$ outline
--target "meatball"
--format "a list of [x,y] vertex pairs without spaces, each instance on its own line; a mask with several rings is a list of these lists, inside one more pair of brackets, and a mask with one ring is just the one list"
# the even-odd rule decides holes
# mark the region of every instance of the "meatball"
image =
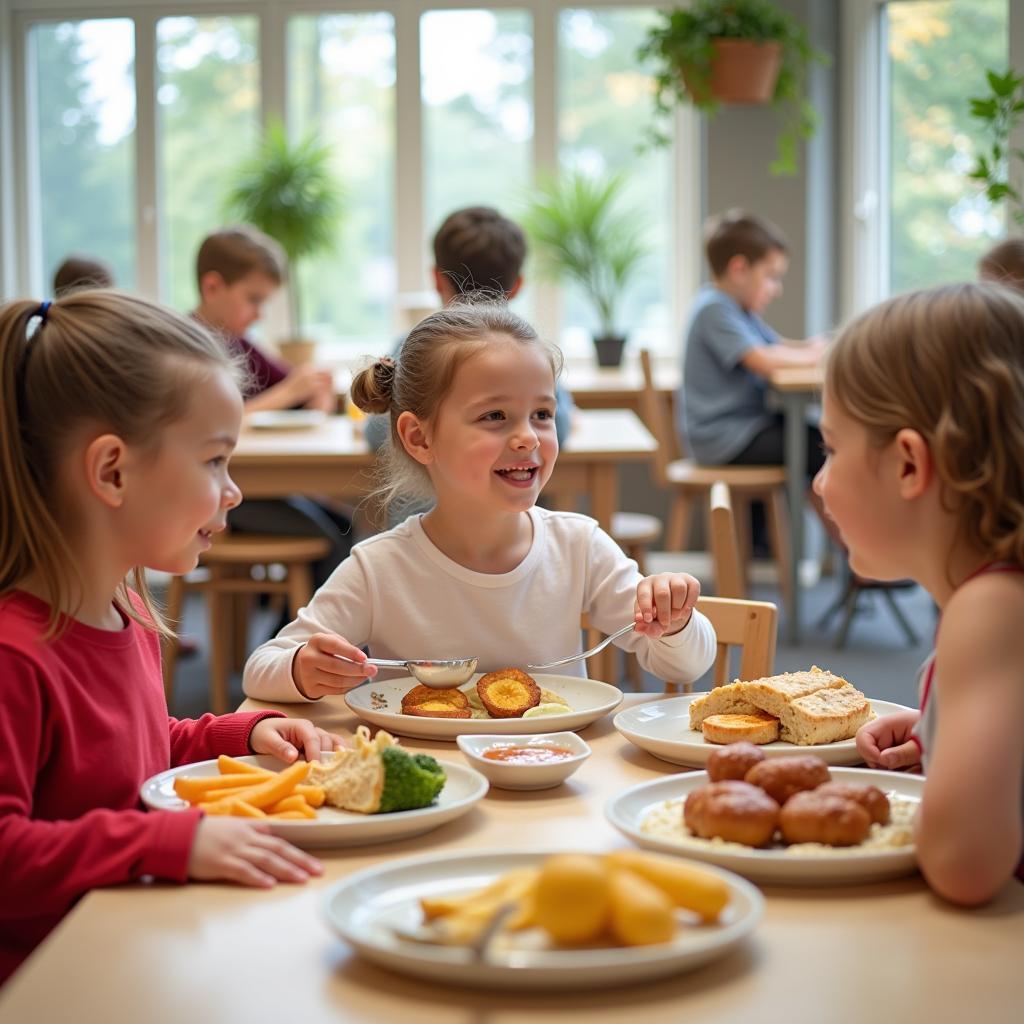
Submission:
[[881,790],[872,785],[836,782],[828,782],[818,787],[814,792],[823,795],[839,796],[859,803],[869,814],[872,824],[886,825],[890,819],[890,807],[888,798]]
[[690,793],[684,805],[684,824],[696,835],[703,838],[718,838],[754,847],[764,846],[772,840],[777,826],[779,811],[779,805],[761,789],[743,782],[731,780],[711,783]]
[[822,794],[818,791],[804,791],[793,795],[780,810],[779,822],[783,837],[787,843],[820,843],[832,846],[852,846],[861,843],[870,833],[871,819],[867,810],[857,802],[841,796]]
[[712,782],[731,780],[743,781],[750,768],[764,760],[766,756],[759,747],[750,742],[740,741],[715,750],[709,756],[706,763],[706,770]]
[[753,766],[743,778],[746,782],[762,788],[781,806],[794,794],[806,790],[811,790],[831,780],[827,764],[815,755],[795,755],[768,759]]

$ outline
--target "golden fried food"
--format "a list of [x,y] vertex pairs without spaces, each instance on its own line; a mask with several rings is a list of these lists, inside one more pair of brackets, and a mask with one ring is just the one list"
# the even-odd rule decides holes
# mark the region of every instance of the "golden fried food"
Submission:
[[783,757],[767,759],[752,767],[745,776],[745,781],[761,788],[780,805],[784,805],[788,799],[798,792],[814,789],[818,786],[830,781],[831,777],[826,763],[820,758],[814,755],[795,755]]
[[726,745],[742,741],[748,741],[755,744],[764,744],[771,743],[779,739],[779,720],[764,712],[756,711],[748,714],[719,714],[706,717],[701,726],[703,737],[707,742]]
[[765,759],[765,755],[761,749],[752,742],[740,741],[712,751],[706,762],[706,769],[712,782],[731,780],[742,781],[751,768]]
[[873,824],[886,825],[890,819],[890,805],[887,796],[879,789],[872,785],[837,782],[830,782],[818,787],[814,792],[820,795],[838,796],[855,801],[867,811]]
[[783,806],[779,816],[779,824],[785,841],[790,844],[810,842],[826,844],[832,846],[852,846],[860,843],[869,835],[871,823],[869,812],[857,802],[840,796],[823,794],[816,790],[796,793]]
[[683,810],[685,826],[696,835],[703,838],[717,838],[754,847],[766,846],[773,838],[778,822],[779,806],[764,790],[745,782],[729,780],[713,783],[695,790],[688,795]]
[[522,670],[514,668],[506,668],[481,676],[476,685],[477,692],[487,712],[494,718],[520,718],[526,711],[540,703],[541,691],[535,680]]
[[471,710],[466,694],[455,688],[438,689],[419,684],[410,689],[402,698],[402,713],[413,716],[461,719],[471,718]]

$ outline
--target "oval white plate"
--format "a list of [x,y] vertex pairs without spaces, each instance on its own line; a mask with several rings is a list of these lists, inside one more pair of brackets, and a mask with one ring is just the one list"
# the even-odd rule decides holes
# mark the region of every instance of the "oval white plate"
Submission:
[[277,430],[298,430],[311,429],[325,422],[327,415],[324,411],[312,409],[295,409],[293,410],[266,410],[250,413],[245,418],[246,425],[254,429]]
[[[681,837],[677,840],[641,832],[642,823],[650,812],[667,800],[678,800],[709,782],[706,771],[680,774],[631,787],[609,801],[605,809],[608,820],[624,834],[643,847],[709,862],[736,872],[757,882],[793,885],[852,884],[891,878],[913,873],[917,869],[914,845],[888,850],[858,850],[854,848],[841,848],[825,853],[788,853],[783,849],[739,849],[732,844],[726,847],[695,837]],[[832,780],[874,785],[881,790],[919,801],[924,787],[924,776],[851,768],[832,768]]]
[[445,985],[457,984],[477,988],[516,988],[522,990],[548,990],[578,987],[596,988],[641,981],[685,971],[724,955],[745,938],[761,917],[764,901],[756,888],[729,872],[716,871],[730,886],[730,901],[719,924],[680,926],[674,942],[653,946],[565,950],[510,949],[490,952],[487,962],[473,964],[468,948],[426,945],[395,937],[394,927],[412,931],[423,922],[418,900],[424,896],[462,893],[480,888],[512,869],[535,865],[556,850],[521,852],[494,851],[409,858],[364,870],[348,877],[329,891],[325,907],[328,920],[343,938],[368,960],[387,968]]
[[[534,718],[480,719],[448,719],[411,716],[401,713],[401,699],[417,682],[409,676],[385,681],[374,679],[348,692],[345,699],[348,706],[358,717],[383,728],[393,734],[419,738],[453,740],[459,735],[488,734],[528,735],[580,729],[614,710],[622,702],[623,694],[619,689],[604,682],[571,676],[537,674],[533,676],[538,685],[562,696],[568,701],[572,709],[564,714],[538,716]],[[480,674],[461,689],[473,688]]]
[[[464,765],[445,761],[441,763],[447,777],[445,785],[433,805],[422,809],[367,815],[326,807],[319,808],[316,819],[267,821],[272,832],[301,847],[314,848],[363,845],[414,836],[430,831],[468,812],[488,791],[488,782],[480,773]],[[173,781],[179,774],[199,777],[219,774],[216,759],[177,767],[155,775],[142,784],[140,793],[142,802],[154,809],[184,810],[188,805],[174,793]],[[237,759],[276,771],[286,766],[273,756],[244,756]]]
[[[703,767],[710,753],[722,746],[707,742],[700,731],[691,729],[689,723],[689,707],[692,701],[707,694],[696,693],[638,705],[620,712],[614,719],[614,726],[626,739],[657,757],[670,763],[692,767]],[[861,764],[862,760],[856,750],[855,740],[851,739],[813,746],[799,746],[788,742],[778,741],[760,746],[767,757],[787,756],[796,753],[813,753],[830,765],[846,766]],[[911,709],[898,704],[877,700],[869,700],[877,717]]]

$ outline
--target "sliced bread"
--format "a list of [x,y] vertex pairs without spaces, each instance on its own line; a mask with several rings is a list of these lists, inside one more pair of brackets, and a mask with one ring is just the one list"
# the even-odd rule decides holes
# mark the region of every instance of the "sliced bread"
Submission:
[[706,741],[718,744],[729,744],[741,741],[745,741],[756,744],[768,744],[780,738],[780,724],[778,719],[764,712],[756,712],[752,714],[720,714],[706,717],[702,723],[701,730]]
[[690,728],[699,732],[703,722],[709,715],[728,714],[754,714],[759,710],[744,695],[744,689],[748,684],[741,682],[716,687],[708,693],[692,701],[689,706]]
[[798,745],[816,745],[848,739],[854,736],[859,728],[871,718],[871,706],[866,696],[850,684],[846,683],[839,687],[825,688],[794,699],[780,714],[780,738]]

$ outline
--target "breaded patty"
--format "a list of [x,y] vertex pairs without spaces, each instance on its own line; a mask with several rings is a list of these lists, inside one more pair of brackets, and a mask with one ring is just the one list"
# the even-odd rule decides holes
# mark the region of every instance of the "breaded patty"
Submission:
[[419,684],[410,689],[402,698],[402,713],[420,717],[431,717],[465,719],[472,717],[468,699],[463,692],[455,688],[438,689]]

